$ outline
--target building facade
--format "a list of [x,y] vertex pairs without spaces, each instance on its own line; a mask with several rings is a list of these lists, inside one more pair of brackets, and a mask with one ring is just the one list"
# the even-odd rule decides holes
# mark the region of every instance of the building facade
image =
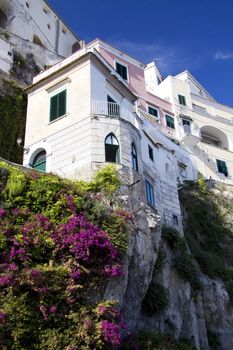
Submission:
[[[182,227],[181,212],[178,197],[177,184],[185,179],[197,179],[197,173],[191,156],[163,134],[154,120],[143,105],[139,106],[139,99],[129,85],[96,48],[87,46],[35,77],[32,86],[28,88],[28,106],[25,145],[24,165],[47,171],[52,171],[65,177],[89,180],[101,165],[112,163],[116,164],[125,186],[133,186],[140,193],[141,199],[156,208],[167,224]],[[167,107],[172,105],[158,98],[151,96],[154,100],[159,101]]]
[[233,108],[218,103],[196,80],[187,70],[175,77],[169,76],[156,88],[156,94],[166,99],[173,104],[174,120],[174,128],[176,131],[176,138],[182,147],[195,156],[197,169],[206,179],[210,178],[233,185]]

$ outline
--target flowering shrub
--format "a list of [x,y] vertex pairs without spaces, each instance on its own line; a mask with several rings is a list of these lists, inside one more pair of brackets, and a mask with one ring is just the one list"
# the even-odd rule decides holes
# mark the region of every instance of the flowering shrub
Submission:
[[[126,227],[125,220],[103,201],[107,188],[105,183],[103,195],[100,190],[101,180],[97,181],[99,192],[93,193],[88,186],[80,191],[79,186],[51,175],[42,175],[38,173],[20,174],[19,170],[12,170],[8,165],[9,177],[3,190],[0,194],[0,349],[65,349],[69,350],[82,349],[110,349],[121,344],[121,332],[126,328],[121,320],[119,312],[111,302],[100,303],[96,306],[97,302],[101,300],[108,278],[117,278],[123,274],[121,263],[121,252],[126,243]],[[106,210],[105,215],[94,212],[100,202]],[[17,186],[14,182],[15,178],[21,178],[21,185]],[[114,187],[110,187],[110,196]]]

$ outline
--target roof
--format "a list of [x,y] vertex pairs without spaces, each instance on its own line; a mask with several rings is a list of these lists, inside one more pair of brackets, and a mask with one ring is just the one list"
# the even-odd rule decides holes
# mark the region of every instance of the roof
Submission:
[[175,76],[175,78],[179,78],[179,76],[181,76],[185,74],[187,74],[190,80],[193,81],[194,84],[198,86],[198,88],[204,91],[207,96],[208,96],[211,101],[216,102],[216,101],[209,93],[195,78],[188,70],[186,70],[184,71],[179,74]]
[[83,48],[67,58],[59,62],[47,70],[41,73],[34,78],[34,83],[25,89],[26,92],[28,92],[36,86],[42,83],[53,76],[65,69],[73,65],[82,59],[88,56],[92,56],[103,66],[107,69],[113,78],[117,80],[122,87],[127,90],[127,92],[131,97],[133,101],[137,99],[137,97],[128,87],[126,82],[122,78],[107,61],[103,58],[99,52],[94,49],[91,50],[86,48]]

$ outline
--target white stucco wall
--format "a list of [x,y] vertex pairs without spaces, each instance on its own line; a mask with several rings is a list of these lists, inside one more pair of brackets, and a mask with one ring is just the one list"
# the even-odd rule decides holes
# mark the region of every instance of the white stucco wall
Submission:
[[66,57],[72,53],[72,45],[79,40],[67,27],[63,21],[58,16],[43,0],[2,0],[0,7],[6,14],[10,18],[5,29],[6,30],[26,40],[33,41],[33,36],[37,35],[41,41],[42,45],[46,48],[64,57]]
[[[27,115],[27,120],[25,142],[25,148],[41,140],[72,126],[73,125],[90,114],[90,62],[87,61],[71,69],[69,72],[63,72],[43,83],[34,91],[29,93]],[[49,122],[50,102],[50,97],[63,89],[67,89],[67,114],[63,117],[59,118],[52,122]]]

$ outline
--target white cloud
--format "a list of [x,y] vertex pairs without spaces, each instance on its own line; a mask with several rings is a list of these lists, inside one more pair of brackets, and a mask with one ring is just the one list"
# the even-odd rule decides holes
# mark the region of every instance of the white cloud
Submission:
[[229,60],[233,59],[233,53],[229,53],[227,54],[223,53],[220,51],[219,51],[214,55],[214,59],[217,60]]

